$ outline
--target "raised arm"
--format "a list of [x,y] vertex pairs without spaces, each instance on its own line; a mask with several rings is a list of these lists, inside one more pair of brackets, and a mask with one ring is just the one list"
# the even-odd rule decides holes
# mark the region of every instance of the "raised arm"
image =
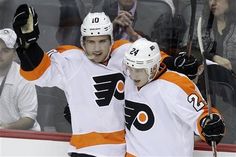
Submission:
[[21,62],[21,69],[25,71],[30,71],[36,68],[40,63],[43,58],[44,54],[43,50],[42,50],[36,42],[39,37],[38,18],[37,14],[34,9],[26,4],[21,4],[17,9],[14,16],[13,22],[13,26],[14,30],[17,35],[17,42],[18,44],[17,53]]

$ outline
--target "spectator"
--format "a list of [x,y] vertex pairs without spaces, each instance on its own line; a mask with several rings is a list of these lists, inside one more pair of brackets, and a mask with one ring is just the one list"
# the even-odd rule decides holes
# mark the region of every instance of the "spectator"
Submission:
[[126,41],[122,40],[113,42],[113,26],[108,16],[103,13],[89,13],[85,18],[81,26],[81,45],[84,50],[78,48],[74,46],[60,46],[59,48],[49,51],[46,55],[36,42],[39,36],[37,16],[33,9],[24,4],[17,8],[13,25],[17,35],[19,46],[17,49],[17,53],[21,61],[21,73],[26,79],[31,80],[38,85],[42,87],[46,86],[49,87],[55,86],[61,89],[65,92],[71,113],[72,135],[70,143],[70,148],[68,152],[72,157],[111,156],[124,156],[125,152],[125,142],[124,101],[124,79],[122,65],[123,56],[125,51],[129,48],[130,44]]
[[[211,60],[217,63],[218,65],[212,64],[214,65],[208,65],[209,79],[218,82],[224,82],[230,85],[234,93],[236,89],[236,78],[235,74],[236,66],[236,26],[235,13],[236,1],[232,0],[208,0],[206,7],[203,12],[203,23],[202,27],[204,48],[206,52],[206,57]],[[219,93],[219,91],[214,91],[218,95],[223,97],[225,101],[227,101],[231,104],[235,104],[236,102],[227,98],[230,94],[226,94],[225,90],[222,88],[220,91],[223,93]]]
[[[205,9],[203,11],[203,29],[205,38],[203,38],[205,45],[204,44],[205,49],[209,49],[210,46],[213,45],[212,48],[216,48],[211,51],[210,51],[207,58],[215,62],[229,70],[235,70],[236,68],[236,30],[235,9],[236,5],[236,1],[234,0],[208,0],[206,5]],[[208,23],[211,21],[210,16],[213,21],[213,24]],[[210,43],[214,41],[215,45]],[[208,28],[212,26],[212,29]]]
[[36,120],[38,104],[37,100],[37,96],[35,86],[31,83],[27,81],[20,76],[19,71],[20,67],[17,63],[13,61],[16,52],[15,51],[16,35],[14,31],[10,29],[7,28],[0,30],[0,80],[1,84],[0,89],[0,128],[7,129],[14,129],[31,130],[40,131],[40,126]]
[[109,16],[113,24],[114,30],[113,28],[114,38],[115,40],[122,39],[126,39],[132,41],[134,41],[141,37],[135,32],[133,28],[135,23],[137,14],[136,12],[137,0],[128,0],[130,1],[124,0],[119,0],[109,5],[105,5],[103,9],[105,13]]
[[213,118],[212,120],[208,114],[208,109],[204,100],[198,90],[195,84],[185,76],[175,72],[167,70],[164,64],[160,64],[160,51],[157,43],[147,41],[147,40],[140,39],[134,42],[130,48],[125,54],[124,60],[129,78],[126,78],[125,87],[125,110],[126,128],[127,156],[193,156],[194,136],[194,132],[210,145],[211,145],[214,140],[218,145],[224,135],[225,129],[224,123],[221,116],[215,108],[211,108]]

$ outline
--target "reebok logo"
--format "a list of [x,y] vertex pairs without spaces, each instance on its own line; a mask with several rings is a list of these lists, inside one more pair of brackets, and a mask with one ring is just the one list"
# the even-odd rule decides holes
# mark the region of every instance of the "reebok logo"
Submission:
[[98,105],[99,106],[105,106],[109,105],[111,100],[113,96],[117,99],[119,100],[123,100],[124,98],[124,83],[125,79],[123,75],[121,73],[118,73],[114,74],[101,76],[93,77],[93,79],[96,83],[94,86],[97,91],[96,90],[95,94],[98,99],[97,98],[96,102]]

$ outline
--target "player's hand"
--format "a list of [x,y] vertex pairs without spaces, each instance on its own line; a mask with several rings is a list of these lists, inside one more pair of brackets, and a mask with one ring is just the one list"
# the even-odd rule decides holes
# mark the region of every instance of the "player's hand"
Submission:
[[199,65],[196,58],[192,56],[193,55],[188,56],[187,52],[179,52],[179,53],[176,57],[175,55],[174,61],[174,65],[176,69],[176,71],[182,73],[186,75],[191,79],[193,79],[197,76],[198,68]]
[[213,57],[213,61],[217,63],[225,68],[229,70],[232,70],[232,66],[230,61],[226,58],[222,57],[218,55],[216,55]]
[[127,28],[126,26],[126,31],[130,38],[129,40],[132,42],[136,41],[138,39],[142,38],[133,28],[130,24]]
[[115,27],[117,26],[126,27],[130,25],[132,25],[134,17],[133,19],[133,17],[129,12],[121,10],[118,15],[113,21],[113,26]]
[[13,27],[15,32],[17,35],[17,42],[20,47],[26,47],[30,44],[36,42],[39,37],[38,18],[37,14],[33,8],[34,7],[29,6],[26,4],[21,4],[17,9],[14,15],[13,23]]
[[215,141],[217,145],[220,142],[224,135],[225,131],[225,125],[223,121],[223,120],[219,114],[213,113],[212,116],[213,118],[211,119],[209,115],[205,117],[201,120],[200,124],[202,128],[202,133],[201,133],[204,137],[207,143],[207,144],[211,146],[212,141]]
[[182,73],[189,77],[191,80],[195,78],[197,76],[198,68],[199,64],[196,58],[191,55],[189,57],[188,54],[185,52],[179,52],[176,56],[172,56],[168,57],[162,61],[165,63],[168,69]]

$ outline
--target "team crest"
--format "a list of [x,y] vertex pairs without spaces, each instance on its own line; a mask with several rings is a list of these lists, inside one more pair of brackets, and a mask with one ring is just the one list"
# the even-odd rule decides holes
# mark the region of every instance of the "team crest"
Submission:
[[153,126],[154,122],[154,116],[152,111],[150,107],[144,104],[139,103],[126,100],[125,101],[125,114],[126,126],[130,131],[131,126],[134,125],[134,127],[141,131],[146,131],[150,129]]
[[113,74],[101,76],[93,77],[93,79],[96,83],[94,86],[97,91],[96,90],[95,94],[97,98],[96,103],[100,106],[105,106],[109,105],[111,100],[113,96],[117,99],[119,100],[123,100],[124,98],[124,83],[125,79],[123,75],[120,73],[115,73],[117,74]]

